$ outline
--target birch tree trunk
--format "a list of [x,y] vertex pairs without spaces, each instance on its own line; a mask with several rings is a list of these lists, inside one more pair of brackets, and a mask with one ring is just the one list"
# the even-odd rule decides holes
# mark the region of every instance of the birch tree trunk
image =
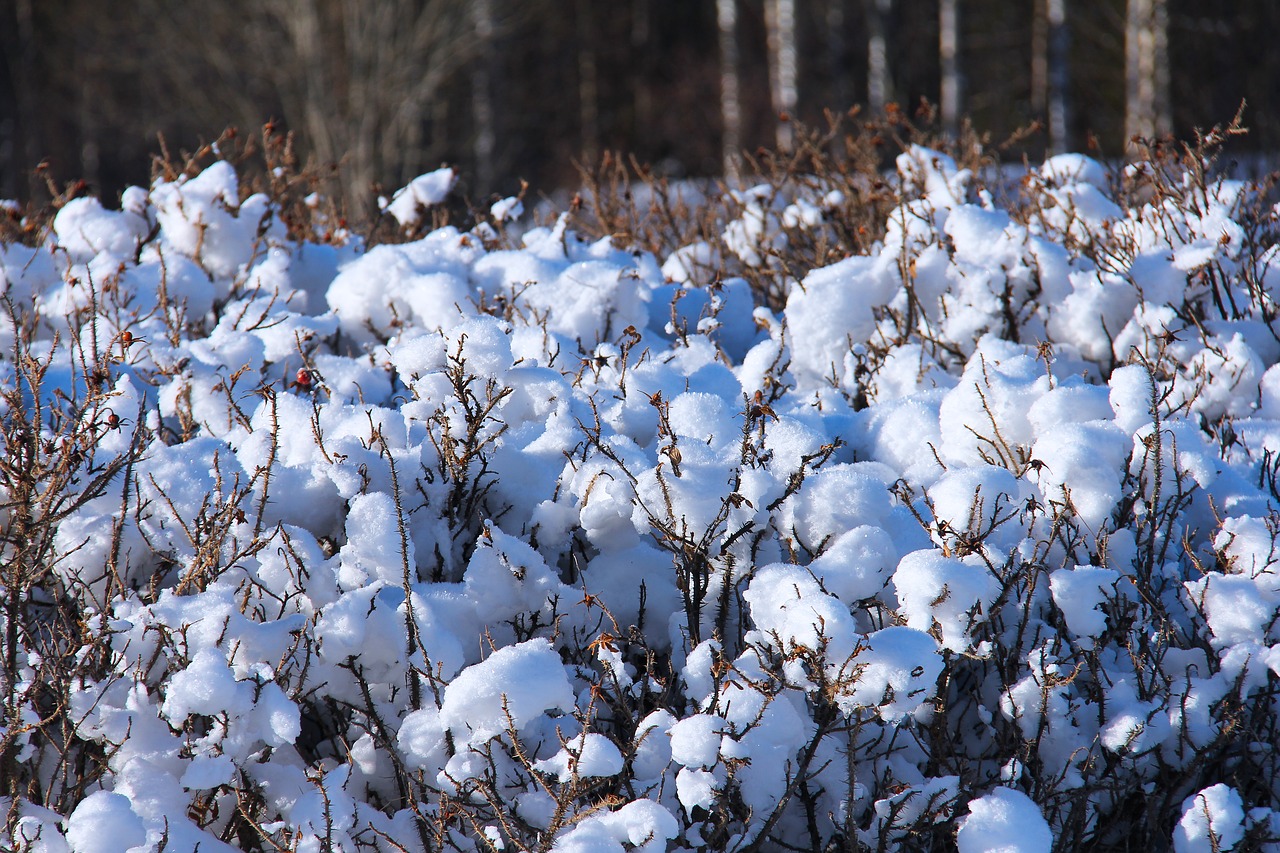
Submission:
[[789,150],[793,145],[794,138],[793,123],[797,100],[797,63],[795,19],[795,0],[766,0],[765,5],[771,91],[771,100],[777,121],[776,144],[780,150]]
[[1067,0],[1036,0],[1033,25],[1031,72],[1031,100],[1033,113],[1046,121],[1049,154],[1062,153],[1070,149],[1069,57],[1070,35],[1066,18]]
[[1154,93],[1156,119],[1155,124],[1157,134],[1166,135],[1173,132],[1172,108],[1168,40],[1168,0],[1154,0],[1154,41],[1155,54],[1153,62],[1154,68]]
[[1134,137],[1151,138],[1169,133],[1171,129],[1167,35],[1167,0],[1128,0],[1126,14],[1125,46],[1126,62],[1126,86],[1125,135],[1127,140]]
[[728,178],[736,177],[738,172],[738,159],[742,149],[741,130],[740,75],[738,67],[737,14],[736,0],[716,0],[720,63],[720,100],[722,123],[721,148],[724,174]]
[[475,180],[480,194],[486,194],[493,190],[495,168],[494,155],[497,137],[493,90],[495,57],[494,52],[495,21],[494,16],[494,0],[472,0],[471,12],[477,42],[477,54],[472,73],[472,117],[475,136],[474,140]]
[[961,87],[958,59],[958,43],[959,35],[958,6],[959,0],[940,0],[939,11],[939,50],[941,79],[940,92],[940,116],[943,132],[954,137],[958,132],[959,126]]
[[886,19],[891,7],[891,0],[864,0],[868,35],[868,105],[873,115],[879,115],[883,113],[885,106],[892,98],[892,84],[889,71],[886,32]]
[[1070,132],[1069,71],[1070,36],[1066,18],[1067,0],[1048,0],[1047,19],[1048,62],[1047,77],[1047,110],[1050,150],[1053,155],[1071,150]]

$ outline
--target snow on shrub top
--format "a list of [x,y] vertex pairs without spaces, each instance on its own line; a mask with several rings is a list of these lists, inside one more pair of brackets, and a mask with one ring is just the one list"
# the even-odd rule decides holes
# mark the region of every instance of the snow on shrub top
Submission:
[[518,729],[548,710],[563,711],[574,707],[574,696],[558,656],[545,640],[533,640],[499,649],[484,661],[465,669],[452,680],[445,692],[440,712],[440,721],[462,741],[480,743],[502,733],[510,726]]
[[1034,802],[1022,792],[1008,788],[996,788],[990,793],[969,803],[969,813],[960,823],[956,840],[959,853],[1047,853],[1053,846],[1053,835]]
[[417,177],[395,193],[390,201],[384,201],[381,206],[385,212],[393,216],[401,226],[411,226],[418,223],[420,216],[420,209],[434,206],[445,200],[457,180],[457,173],[452,168],[441,168]]

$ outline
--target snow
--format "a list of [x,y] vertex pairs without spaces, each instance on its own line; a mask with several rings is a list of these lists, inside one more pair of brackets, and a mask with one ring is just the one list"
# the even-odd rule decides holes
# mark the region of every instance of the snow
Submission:
[[1053,844],[1053,835],[1035,803],[1025,794],[1013,788],[996,788],[990,793],[970,802],[968,808],[969,813],[960,823],[956,840],[959,853],[1048,853]]
[[[525,231],[519,198],[500,199],[476,227],[425,228],[422,210],[445,202],[458,176],[448,167],[416,178],[384,205],[408,242],[377,245],[289,236],[271,199],[247,195],[229,163],[125,193],[119,211],[87,197],[62,205],[42,246],[0,246],[0,290],[29,315],[0,326],[0,434],[10,466],[36,459],[48,563],[32,574],[31,604],[59,601],[78,627],[51,657],[43,623],[23,628],[5,712],[24,776],[43,797],[5,802],[17,840],[34,851],[227,850],[234,814],[281,849],[415,849],[426,831],[445,849],[661,850],[902,848],[921,838],[969,851],[1042,851],[1063,844],[1205,851],[1241,848],[1280,831],[1274,680],[1280,672],[1279,496],[1280,354],[1274,226],[1246,220],[1254,189],[1178,178],[1160,194],[1127,193],[1096,160],[1054,156],[1020,184],[1034,204],[1007,205],[946,154],[911,146],[885,180],[899,195],[876,245],[812,270],[780,261],[794,241],[826,239],[843,189],[802,183],[734,189],[714,227],[663,255],[577,234],[571,214]],[[46,685],[67,695],[55,740],[42,727]],[[79,788],[63,788],[56,769],[80,762],[96,770]],[[40,411],[32,432],[10,429],[18,414]],[[1150,827],[1134,824],[1135,802],[1151,803]],[[12,505],[0,517],[14,544]]]
[[376,332],[388,337],[402,325],[429,330],[449,330],[463,319],[460,307],[466,305],[469,294],[465,278],[467,260],[474,254],[450,228],[432,233],[424,240],[409,244],[376,246],[342,269],[329,285],[325,297],[345,332],[365,341]]
[[1115,587],[1120,578],[1118,571],[1090,566],[1078,566],[1054,571],[1050,577],[1050,585],[1055,605],[1060,609],[1068,627],[1081,643],[1090,648],[1094,640],[1101,636],[1106,627],[1106,615],[1103,608],[1108,599],[1116,595]]
[[1040,175],[1061,185],[1076,183],[1087,184],[1104,191],[1108,189],[1108,177],[1106,168],[1094,159],[1075,153],[1065,153],[1051,157],[1044,162],[1040,169]]
[[257,237],[260,230],[277,239],[284,228],[272,217],[267,198],[260,193],[239,199],[238,179],[230,163],[220,160],[192,178],[183,177],[173,182],[159,181],[150,192],[151,210],[161,229],[162,245],[197,262],[216,280],[228,280],[267,246]]
[[122,259],[131,258],[148,231],[147,221],[136,214],[125,211],[107,211],[97,198],[87,197],[72,200],[59,210],[54,218],[53,227],[59,244],[77,261],[85,262],[104,252]]
[[685,809],[691,811],[696,808],[710,809],[716,801],[717,791],[723,787],[723,780],[708,770],[685,766],[676,775],[676,792],[680,805]]
[[539,718],[544,711],[573,709],[574,705],[573,693],[558,656],[546,640],[531,640],[499,649],[484,661],[464,669],[448,684],[440,710],[440,722],[463,742],[481,743],[506,731],[509,726],[518,729]]
[[671,758],[685,767],[710,768],[716,764],[719,756],[721,736],[726,724],[724,719],[715,715],[699,714],[678,721],[669,728]]
[[67,821],[66,839],[72,853],[119,853],[143,846],[148,838],[141,818],[133,811],[128,798],[120,794],[103,791],[97,791],[85,798],[76,808]]
[[936,627],[942,647],[955,652],[968,651],[975,643],[972,631],[985,617],[987,609],[999,593],[999,583],[986,566],[978,562],[968,563],[933,550],[920,550],[906,555],[901,559],[893,576],[893,584],[908,626],[924,632]]
[[615,745],[602,735],[592,732],[585,733],[566,742],[562,750],[550,759],[546,759],[534,765],[537,770],[556,775],[562,784],[576,778],[612,777],[618,774],[623,769],[623,757]]
[[1183,805],[1183,814],[1173,834],[1174,850],[1178,853],[1206,853],[1210,851],[1226,851],[1234,849],[1244,836],[1244,813],[1242,797],[1235,789],[1220,782],[1187,798]]
[[[855,625],[846,605],[838,599],[823,592],[808,572],[799,566],[772,565],[760,569],[743,596],[750,607],[753,621],[759,630],[782,649],[825,649],[829,660],[837,664],[852,654],[851,636],[855,630]],[[677,728],[673,728],[673,750],[675,742]]]
[[216,650],[202,649],[189,666],[172,676],[169,685],[168,695],[161,711],[170,721],[179,725],[191,714],[213,715],[225,711],[237,710],[250,704],[244,692],[237,689],[237,684],[224,658]]
[[390,201],[383,205],[384,211],[394,217],[401,226],[409,226],[416,225],[420,218],[420,208],[429,208],[444,201],[456,182],[457,176],[453,169],[445,167],[416,177],[405,186],[394,193]]
[[[892,280],[882,273],[870,258],[855,256],[812,272],[793,288],[788,298],[784,316],[793,331],[791,354],[793,369],[813,380],[833,374],[839,376],[843,370],[843,354],[851,344],[871,337],[875,330],[874,309],[888,301],[895,290]],[[803,329],[805,334],[794,334]]]
[[496,222],[503,223],[517,219],[523,215],[524,209],[523,202],[515,197],[508,197],[495,202],[490,208],[490,214]]
[[893,626],[869,634],[864,642],[866,648],[853,660],[857,677],[848,696],[841,699],[842,706],[847,708],[872,707],[888,721],[897,721],[921,708],[933,694],[938,674],[942,671],[943,663],[937,641],[927,633],[909,627]]
[[679,831],[678,821],[665,809],[656,803],[646,800],[638,800],[627,804],[618,810],[587,818],[556,842],[552,850],[558,853],[610,853],[628,850],[640,853],[659,853],[667,848],[667,841],[676,837]]

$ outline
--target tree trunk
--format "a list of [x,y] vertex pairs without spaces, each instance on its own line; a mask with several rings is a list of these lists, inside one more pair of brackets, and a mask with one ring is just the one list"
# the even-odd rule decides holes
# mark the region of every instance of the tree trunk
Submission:
[[720,60],[720,94],[722,125],[721,147],[724,173],[727,178],[737,177],[739,159],[742,147],[741,129],[740,75],[738,68],[737,13],[736,0],[717,0],[717,17]]
[[[12,179],[16,185],[18,175],[34,168],[39,161],[43,148],[39,122],[36,117],[39,108],[35,98],[39,89],[33,77],[37,74],[37,47],[32,0],[16,0],[15,9],[16,24],[15,31],[17,41],[16,60],[10,67],[16,105],[15,152]],[[37,192],[33,177],[29,188],[34,196]]]
[[865,4],[868,38],[868,105],[873,115],[881,115],[886,105],[892,97],[892,86],[888,64],[886,30],[886,19],[891,7],[891,0],[865,0]]
[[793,123],[797,100],[797,63],[795,17],[795,0],[767,0],[765,5],[771,91],[771,100],[777,121],[776,144],[780,150],[789,150],[793,145],[794,138]]
[[958,0],[940,0],[939,11],[939,50],[941,78],[940,85],[940,117],[943,131],[953,137],[958,133],[960,112],[961,85],[958,61]]
[[1046,116],[1048,107],[1049,43],[1048,7],[1051,0],[1033,0],[1033,11],[1031,41],[1030,84],[1030,101],[1033,114],[1037,117]]
[[1125,32],[1126,84],[1125,133],[1127,141],[1135,137],[1150,138],[1166,134],[1171,131],[1167,45],[1167,0],[1128,0]]
[[599,107],[598,100],[599,81],[597,55],[595,49],[595,33],[591,23],[591,11],[594,6],[593,0],[577,0],[578,43],[577,47],[578,59],[579,109],[582,148],[584,156],[589,163],[599,154],[600,145]]
[[1168,0],[1154,0],[1154,57],[1153,62],[1155,118],[1155,132],[1162,136],[1172,133],[1173,129],[1168,42]]
[[1125,43],[1126,73],[1125,78],[1125,132],[1126,142],[1136,137],[1151,137],[1154,131],[1153,72],[1149,62],[1155,54],[1150,27],[1152,0],[1127,0]]
[[845,0],[828,0],[826,12],[826,60],[831,83],[829,95],[833,107],[840,110],[847,109],[851,104],[845,33]]
[[652,58],[655,48],[651,43],[650,0],[632,0],[630,38],[631,44],[630,85],[633,102],[632,138],[639,149],[652,156],[649,143],[653,137]]
[[472,72],[472,117],[474,125],[474,149],[476,190],[482,196],[492,191],[495,177],[494,153],[497,135],[493,93],[494,47],[495,24],[494,15],[494,0],[472,0],[471,11],[476,37],[478,41],[476,58]]
[[1071,147],[1070,133],[1069,70],[1070,35],[1066,20],[1066,0],[1048,0],[1047,19],[1048,62],[1047,77],[1047,111],[1050,149],[1053,154],[1067,152]]

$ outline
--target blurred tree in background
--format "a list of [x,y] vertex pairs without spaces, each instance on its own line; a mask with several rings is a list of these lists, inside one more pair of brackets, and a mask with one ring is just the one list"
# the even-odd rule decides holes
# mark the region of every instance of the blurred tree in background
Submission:
[[425,0],[128,0],[0,0],[0,198],[38,197],[44,184],[31,171],[43,159],[56,179],[82,178],[107,197],[148,178],[145,167],[161,133],[172,150],[194,147],[232,124],[249,131],[271,118],[296,134],[299,149],[320,164],[335,163],[343,196],[368,211],[378,187],[387,190],[444,161],[459,166],[473,199],[514,191],[522,177],[543,191],[575,182],[574,159],[624,149],[671,175],[720,175],[735,152],[789,141],[778,113],[819,124],[825,111],[937,102],[944,129],[965,114],[997,140],[1036,120],[1046,129],[1004,153],[1014,158],[1070,148],[1117,158],[1130,134],[1182,133],[1229,118],[1243,98],[1251,134],[1240,147],[1268,155],[1280,148],[1280,55],[1268,45],[1280,22],[1280,4],[1270,0],[1209,4],[1190,0],[814,0]]

